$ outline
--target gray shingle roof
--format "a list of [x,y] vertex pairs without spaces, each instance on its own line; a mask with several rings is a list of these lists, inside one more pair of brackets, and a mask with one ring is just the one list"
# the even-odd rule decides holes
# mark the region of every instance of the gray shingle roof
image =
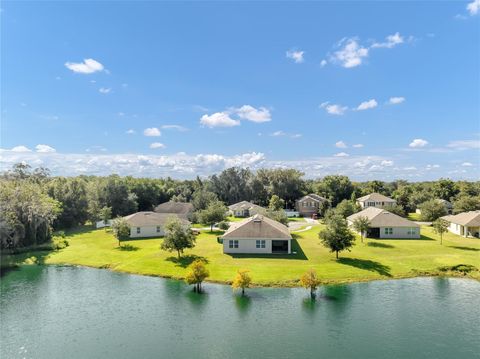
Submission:
[[303,201],[309,199],[310,199],[317,202],[322,202],[327,201],[327,199],[323,197],[313,193],[309,194],[308,194],[297,200],[298,201]]
[[238,239],[245,238],[249,238],[253,239],[257,238],[274,239],[290,239],[292,238],[287,226],[284,225],[276,221],[262,215],[257,214],[242,221],[232,224],[230,228],[226,231],[222,237],[225,239],[232,238]]
[[154,211],[158,213],[172,213],[184,215],[187,215],[193,212],[194,209],[192,204],[190,203],[178,202],[168,201],[170,202],[165,202],[156,206]]
[[395,200],[381,194],[377,193],[372,193],[365,196],[358,198],[357,201],[362,202],[368,201],[383,202],[396,202]]
[[236,203],[229,206],[228,207],[229,210],[234,211],[239,210],[254,209],[258,211],[259,210],[263,209],[263,207],[257,205],[247,201],[243,201]]
[[178,215],[173,213],[157,213],[149,211],[144,212],[140,212],[134,213],[124,217],[124,218],[130,226],[138,227],[149,226],[161,226],[165,224],[170,217],[176,217],[180,219],[185,225],[191,223]]
[[449,222],[466,226],[480,226],[480,210],[476,210],[478,211],[473,211],[465,212],[455,215],[450,215],[442,217],[440,218],[444,219]]
[[351,222],[360,217],[365,217],[369,219],[370,223],[370,227],[374,228],[381,227],[420,227],[419,225],[411,221],[383,209],[373,207],[369,207],[365,209],[346,218]]

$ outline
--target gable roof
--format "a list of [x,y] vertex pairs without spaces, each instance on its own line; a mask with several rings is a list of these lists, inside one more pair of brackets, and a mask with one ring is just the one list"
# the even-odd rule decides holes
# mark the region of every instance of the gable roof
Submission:
[[476,210],[478,211],[473,211],[465,212],[455,215],[450,215],[442,217],[441,218],[449,222],[462,225],[469,226],[480,226],[480,210]]
[[170,202],[165,202],[160,204],[155,207],[154,211],[157,213],[172,213],[176,214],[187,215],[193,212],[194,209],[192,204],[190,203],[168,201]]
[[379,193],[372,193],[365,196],[361,197],[356,200],[359,202],[371,201],[380,202],[396,202],[395,200],[383,195]]
[[178,218],[185,224],[191,223],[178,215],[173,213],[158,213],[149,211],[145,211],[141,212],[134,213],[124,217],[124,218],[130,226],[138,227],[149,226],[161,226],[165,224],[169,218],[174,217]]
[[323,197],[313,193],[312,193],[304,196],[297,200],[298,202],[303,201],[308,199],[312,200],[316,202],[322,202],[327,201],[327,199]]
[[257,214],[242,221],[234,223],[224,234],[222,238],[226,239],[231,238],[240,239],[244,238],[259,239],[290,239],[292,238],[287,226],[284,225],[276,221],[262,215]]
[[229,206],[228,205],[228,209],[233,211],[237,210],[256,209],[263,209],[263,207],[257,205],[247,201],[243,201],[236,203]]
[[420,227],[417,223],[413,222],[381,208],[369,207],[365,209],[346,218],[351,222],[360,217],[366,217],[370,222],[370,227]]

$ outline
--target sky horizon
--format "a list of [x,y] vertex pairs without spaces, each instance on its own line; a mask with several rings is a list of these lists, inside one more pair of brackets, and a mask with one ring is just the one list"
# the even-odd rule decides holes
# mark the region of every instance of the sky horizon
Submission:
[[106,175],[114,173],[139,177],[167,177],[185,179],[208,176],[233,166],[260,168],[297,168],[310,179],[332,174],[344,174],[357,181],[402,179],[417,181],[445,178],[475,180],[480,179],[480,0],[449,2],[183,2],[1,2],[1,68],[2,72],[0,164],[2,172],[18,162],[51,168],[53,175]]

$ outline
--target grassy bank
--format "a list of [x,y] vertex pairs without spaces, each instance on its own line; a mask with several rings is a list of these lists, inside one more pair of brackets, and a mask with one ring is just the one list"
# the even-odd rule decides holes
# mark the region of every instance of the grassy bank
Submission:
[[[48,253],[40,252],[40,262],[48,264],[67,264],[82,265],[140,274],[179,278],[183,278],[186,272],[186,267],[196,258],[203,258],[207,263],[211,281],[228,282],[232,280],[239,268],[250,269],[255,285],[298,286],[298,279],[308,268],[314,268],[324,283],[334,283],[408,277],[420,275],[455,275],[460,273],[439,268],[451,267],[461,264],[472,265],[478,268],[480,261],[480,241],[476,239],[467,239],[451,234],[445,235],[442,246],[429,227],[422,227],[423,236],[421,240],[366,240],[364,244],[358,239],[351,252],[342,252],[339,260],[320,244],[317,234],[321,226],[317,225],[310,230],[296,234],[293,249],[297,254],[276,256],[268,255],[228,255],[222,253],[222,248],[216,238],[220,233],[203,232],[197,238],[197,244],[194,249],[186,251],[184,256],[179,261],[174,254],[159,250],[161,239],[142,239],[123,242],[123,247],[119,248],[112,234],[102,229],[96,230],[86,227],[68,234],[69,247],[58,251]],[[480,272],[474,271],[466,275],[472,278],[480,279]],[[20,260],[37,254],[32,252],[22,254]]]

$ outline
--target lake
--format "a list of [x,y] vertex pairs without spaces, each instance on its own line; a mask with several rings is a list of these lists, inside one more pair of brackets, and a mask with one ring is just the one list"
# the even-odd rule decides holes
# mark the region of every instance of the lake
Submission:
[[308,291],[298,288],[257,288],[248,290],[246,299],[234,294],[229,286],[206,283],[204,295],[195,293],[181,281],[125,274],[91,268],[50,266],[24,266],[1,277],[0,309],[1,319],[1,358],[276,358],[456,358],[480,358],[480,283],[472,280],[433,278],[421,278],[327,286],[320,287],[317,302],[310,302]]

